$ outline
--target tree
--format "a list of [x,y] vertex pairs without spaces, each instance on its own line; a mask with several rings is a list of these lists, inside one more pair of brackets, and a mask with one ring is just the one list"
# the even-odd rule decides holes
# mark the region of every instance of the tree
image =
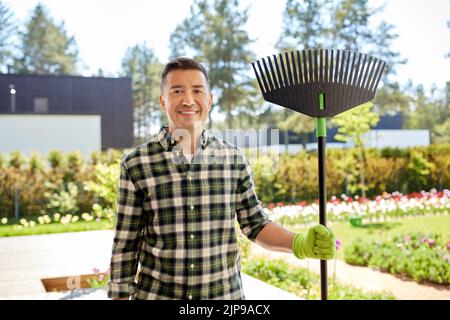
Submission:
[[293,0],[287,0],[283,15],[283,29],[276,45],[278,50],[307,49],[319,47],[324,47],[325,38],[328,28],[325,24],[325,19],[326,13],[330,8],[333,0],[307,0],[303,1]]
[[156,57],[153,50],[145,42],[128,48],[122,60],[122,73],[132,79],[132,87],[133,101],[136,144],[146,141],[150,136],[152,126],[153,126],[161,120],[162,114],[159,107],[160,83],[160,76],[163,66]]
[[14,33],[15,24],[12,19],[13,19],[13,14],[7,6],[0,1],[0,73],[4,67],[9,61],[12,58],[11,53],[12,46],[11,41],[12,36]]
[[186,55],[190,55],[204,64],[208,71],[211,88],[218,98],[213,107],[219,106],[221,110],[226,112],[226,120],[228,128],[233,128],[233,110],[238,106],[244,106],[248,109],[254,107],[249,96],[252,92],[257,93],[256,86],[256,81],[250,78],[248,72],[250,62],[255,59],[249,47],[252,42],[244,28],[248,18],[248,8],[240,9],[238,0],[216,0],[212,1],[202,0],[194,0],[189,16],[177,26],[170,39],[171,58]]
[[409,93],[410,97],[410,111],[407,115],[405,123],[405,128],[412,129],[426,129],[430,130],[431,140],[432,143],[439,142],[444,142],[449,140],[449,131],[445,131],[448,126],[447,120],[450,116],[450,104],[448,99],[450,90],[450,82],[447,83],[443,90],[435,87],[432,88],[430,93],[426,94],[422,85],[412,86]]
[[355,146],[358,151],[359,159],[359,168],[354,169],[359,169],[360,179],[360,184],[363,199],[366,199],[366,193],[365,174],[364,169],[366,165],[365,145],[364,135],[373,127],[375,127],[379,120],[378,114],[370,111],[374,103],[368,102],[358,107],[349,110],[332,119],[331,123],[338,126],[338,132],[335,136],[335,140],[346,142],[350,140],[354,142]]
[[15,61],[14,68],[18,73],[50,74],[67,74],[72,75],[77,73],[78,49],[74,37],[68,36],[63,23],[57,25],[50,16],[47,9],[43,5],[39,3],[35,8],[29,21],[25,27],[25,31],[20,33],[21,40],[20,51],[23,55]]

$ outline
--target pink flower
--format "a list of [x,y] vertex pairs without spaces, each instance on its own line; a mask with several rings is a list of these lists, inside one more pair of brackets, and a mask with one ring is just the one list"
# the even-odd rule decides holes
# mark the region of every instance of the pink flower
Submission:
[[406,243],[410,242],[411,239],[410,236],[405,236],[404,239],[405,244]]
[[427,238],[422,238],[421,241],[422,243],[426,243],[428,241]]
[[336,250],[339,250],[341,246],[341,243],[339,239],[336,239],[336,243],[335,241],[336,245]]
[[433,247],[435,244],[435,240],[431,239],[429,239],[428,242],[429,247]]
[[447,244],[447,250],[450,250],[450,242],[448,243]]
[[103,281],[104,277],[104,273],[103,275],[102,273],[98,275],[98,279],[99,281]]
[[99,274],[100,272],[101,271],[97,268],[93,268],[93,272],[96,274]]

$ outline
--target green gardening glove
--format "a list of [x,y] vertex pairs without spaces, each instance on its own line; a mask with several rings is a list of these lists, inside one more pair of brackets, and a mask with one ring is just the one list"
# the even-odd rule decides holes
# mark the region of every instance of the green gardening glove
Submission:
[[331,259],[335,256],[336,250],[335,238],[332,231],[324,226],[319,224],[309,228],[306,234],[302,234],[300,233],[295,236],[293,242],[293,252],[296,257],[300,259],[309,258],[314,258],[318,259],[327,260]]

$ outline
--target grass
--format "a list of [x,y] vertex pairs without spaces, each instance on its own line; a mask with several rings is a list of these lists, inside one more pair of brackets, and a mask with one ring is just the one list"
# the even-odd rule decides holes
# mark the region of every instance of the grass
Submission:
[[0,225],[0,237],[22,236],[27,235],[49,234],[53,233],[76,232],[86,231],[103,230],[112,229],[113,226],[111,221],[106,220],[100,220],[99,222],[95,221],[80,221],[64,225],[60,223],[38,224],[33,227],[23,228],[20,230],[15,229],[15,226],[11,224],[4,225]]
[[[424,217],[419,217],[378,223],[365,223],[359,227],[354,227],[348,222],[337,222],[328,225],[334,232],[336,239],[339,239],[341,243],[341,250],[343,250],[346,246],[359,239],[372,240],[412,232],[432,232],[441,234],[444,240],[450,241],[450,215],[440,215]],[[288,227],[286,228],[294,232],[303,232],[307,229],[303,227]],[[343,258],[343,255],[338,255],[338,258]]]

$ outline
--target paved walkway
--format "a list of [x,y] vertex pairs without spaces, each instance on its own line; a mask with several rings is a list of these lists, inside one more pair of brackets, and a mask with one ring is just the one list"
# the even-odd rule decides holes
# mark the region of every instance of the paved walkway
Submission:
[[[412,280],[402,279],[388,273],[382,272],[365,267],[353,266],[339,260],[331,260],[328,264],[328,275],[333,277],[335,273],[336,278],[339,282],[357,287],[367,292],[374,291],[386,291],[392,293],[398,300],[450,300],[450,285],[445,286],[429,284],[419,284]],[[259,256],[264,256],[270,259],[282,259],[290,264],[306,268],[313,272],[320,274],[320,265],[319,261],[310,259],[300,260],[296,258],[291,254],[274,252],[266,250],[257,245],[252,244],[252,255]]]
[[[92,290],[88,289],[77,291],[72,293],[64,292],[55,292],[47,293],[40,279],[67,276],[75,276],[93,273],[93,268],[97,268],[104,272],[109,266],[113,235],[111,230],[99,231],[68,233],[31,236],[10,237],[0,238],[0,299],[107,299],[105,289]],[[256,279],[243,274],[243,282],[245,295],[248,300],[295,300],[300,298],[294,295]]]

